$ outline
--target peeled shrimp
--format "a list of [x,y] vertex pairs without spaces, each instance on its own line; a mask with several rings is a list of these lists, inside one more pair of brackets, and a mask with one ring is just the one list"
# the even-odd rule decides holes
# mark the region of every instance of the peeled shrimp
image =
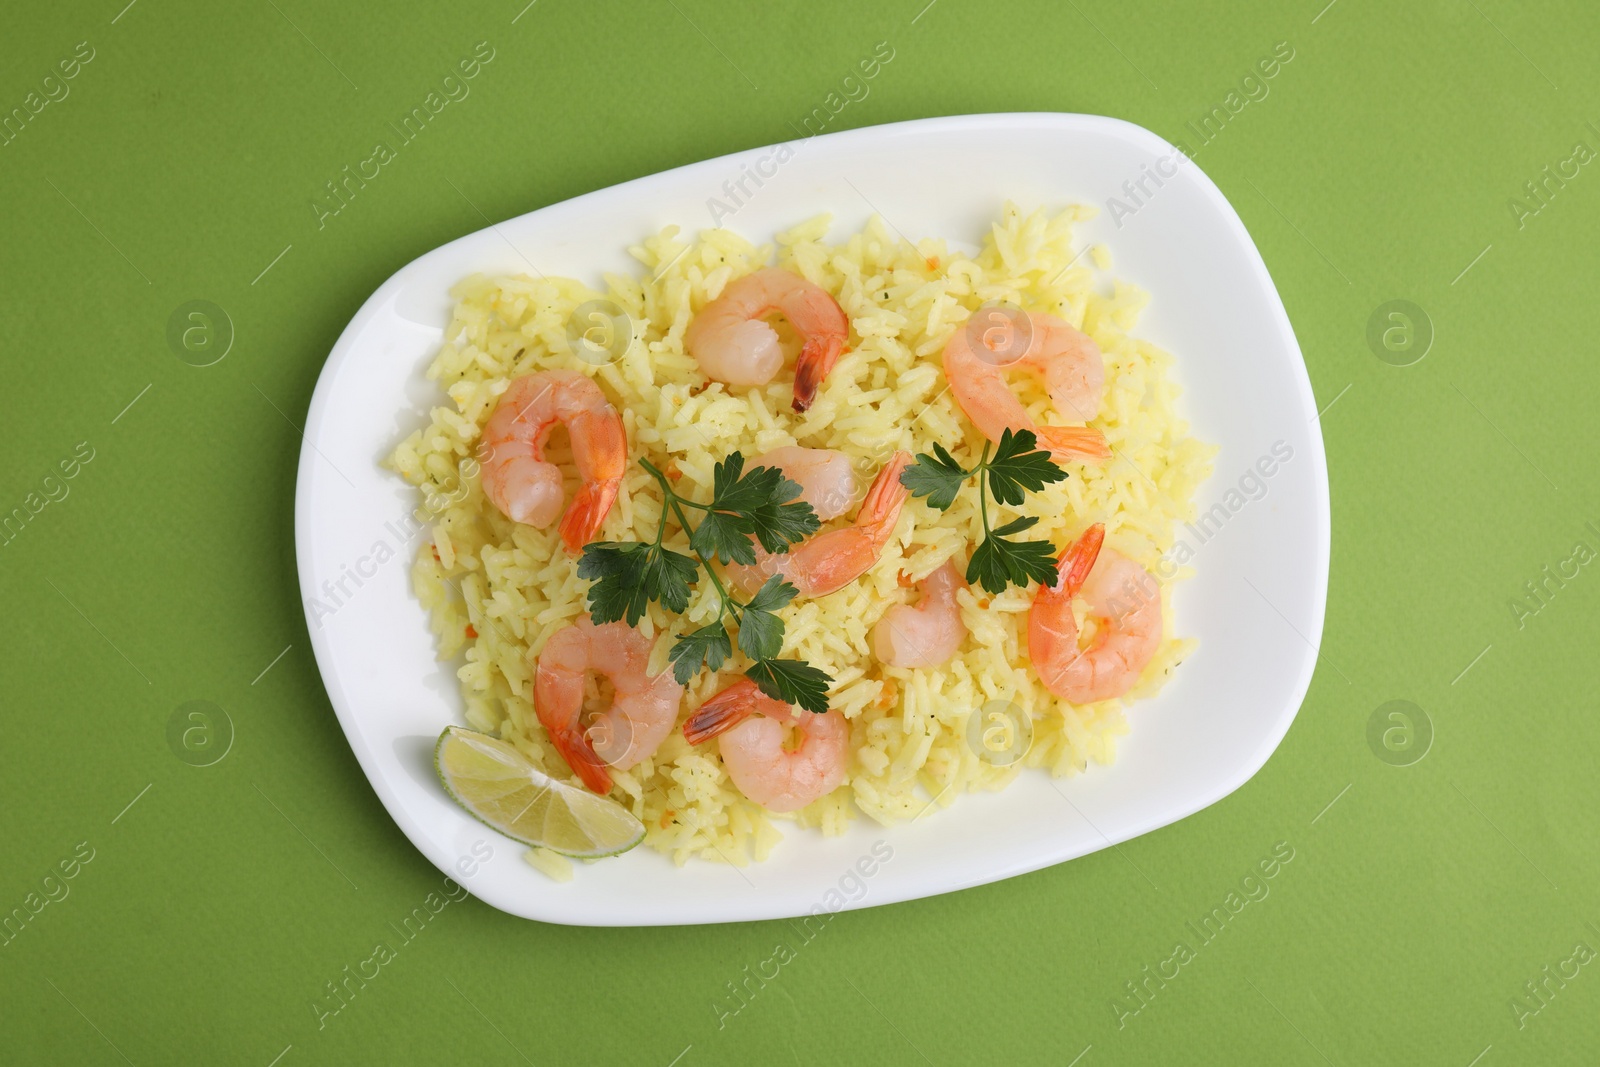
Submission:
[[[1137,563],[1110,549],[1102,549],[1104,526],[1096,523],[1061,557],[1057,586],[1040,588],[1029,613],[1028,648],[1034,669],[1049,692],[1074,704],[1086,704],[1121,696],[1132,688],[1156,652],[1163,636],[1163,612],[1160,590],[1155,578]],[[1081,597],[1098,628],[1089,644],[1081,649],[1073,601]]]
[[[543,528],[561,516],[560,533],[569,550],[577,551],[597,533],[615,499],[627,461],[627,446],[621,416],[594,382],[578,371],[554,370],[514,378],[488,420],[482,435],[482,485],[490,501],[512,521]],[[558,421],[569,430],[574,461],[583,483],[563,516],[563,477],[559,468],[543,459],[546,440]]]
[[778,468],[789,479],[801,487],[800,500],[810,504],[820,520],[825,521],[835,518],[849,510],[855,495],[856,479],[851,458],[844,453],[836,450],[786,446],[770,451],[748,462],[749,469],[762,466]]
[[955,593],[965,584],[952,562],[948,561],[920,582],[921,599],[916,606],[901,604],[889,607],[872,631],[874,653],[879,661],[893,667],[908,668],[924,668],[942,665],[954,655],[967,634]]
[[[557,750],[590,790],[604,796],[613,786],[606,766],[627,770],[653,754],[670,732],[676,719],[683,690],[669,669],[651,677],[645,673],[654,641],[621,621],[595,626],[587,616],[548,638],[534,671],[534,707]],[[581,723],[586,675],[591,670],[608,677],[614,688],[613,703],[586,728]]]
[[[836,789],[846,778],[849,752],[849,725],[840,712],[833,710],[820,714],[801,711],[763,694],[752,680],[740,679],[705,702],[684,724],[684,736],[694,745],[720,734],[719,749],[730,778],[747,798],[776,813],[799,810]],[[800,733],[800,746],[791,750],[785,744],[787,727],[792,727]]]
[[[766,453],[749,462],[750,469],[762,466],[775,467],[800,486],[799,500],[811,505],[820,520],[825,521],[838,517],[848,511],[854,499],[856,482],[852,461],[845,453],[833,450],[786,446]],[[772,561],[773,555],[757,544],[754,548],[756,562],[752,565],[729,568],[734,580],[753,589],[778,569]]]
[[755,565],[730,565],[727,569],[730,578],[746,591],[759,587],[771,574],[781,574],[804,595],[816,598],[838,590],[866,572],[877,561],[893,532],[909,490],[900,483],[900,473],[912,462],[910,454],[898,450],[878,474],[869,488],[853,524],[815,535],[792,551],[760,557]]
[[840,355],[848,335],[849,320],[835,299],[826,291],[789,270],[768,267],[731,282],[693,318],[684,341],[705,375],[731,385],[764,385],[776,375],[785,359],[775,330],[761,319],[774,311],[781,311],[805,341],[795,367],[793,409],[804,412],[810,405],[818,387]]
[[1084,423],[1097,416],[1103,397],[1105,374],[1102,354],[1093,340],[1064,321],[1047,314],[1026,315],[1032,332],[1028,347],[1021,355],[1006,357],[1003,345],[1010,335],[973,337],[974,331],[964,326],[954,333],[944,349],[943,364],[947,380],[958,405],[984,436],[997,442],[1005,429],[1032,431],[1058,461],[1106,460],[1112,455],[1101,431],[1086,426],[1066,427],[1036,425],[1006,382],[1003,369],[1014,365],[1042,377],[1056,413]]

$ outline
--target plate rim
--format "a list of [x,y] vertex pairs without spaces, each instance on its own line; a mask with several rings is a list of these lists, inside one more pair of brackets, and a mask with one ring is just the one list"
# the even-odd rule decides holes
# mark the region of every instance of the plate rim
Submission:
[[[452,858],[420,820],[413,819],[379,765],[385,762],[363,733],[334,660],[329,633],[317,625],[310,609],[317,593],[311,568],[314,520],[306,487],[319,455],[316,445],[327,420],[336,378],[368,326],[405,286],[407,277],[428,260],[445,257],[452,248],[495,232],[496,228],[556,209],[569,209],[595,197],[610,196],[690,170],[723,167],[796,143],[788,140],[686,163],[548,204],[456,237],[408,261],[386,278],[360,306],[334,343],[320,370],[306,414],[295,483],[294,544],[301,606],[318,671],[344,736],[385,811],[415,848],[445,876],[454,877]],[[1177,808],[1177,814],[1143,820],[1137,827],[1081,849],[1066,842],[1055,848],[1041,848],[1027,859],[982,871],[951,870],[949,877],[927,888],[884,889],[838,909],[853,910],[930,897],[1000,881],[1080,858],[1180,821],[1221,801],[1248,783],[1276,751],[1300,712],[1316,671],[1325,624],[1331,554],[1331,494],[1324,439],[1319,420],[1308,430],[1311,501],[1318,517],[1312,546],[1311,630],[1302,636],[1310,647],[1272,731],[1262,733],[1256,751],[1232,777]],[[1093,114],[1025,111],[952,115],[906,120],[817,135],[803,140],[845,143],[900,132],[934,133],[983,127],[1000,131],[1049,127],[1062,132],[1107,132],[1142,144],[1154,154],[1179,154],[1181,150],[1149,129],[1123,119]],[[1269,302],[1273,328],[1291,354],[1291,376],[1300,401],[1317,410],[1310,372],[1277,287],[1256,244],[1235,209],[1210,177],[1191,158],[1185,167],[1234,234]],[[662,916],[642,912],[596,918],[528,908],[539,900],[500,901],[463,882],[469,892],[498,910],[522,918],[561,925],[605,927],[714,924],[799,916],[807,913],[728,906],[728,916]]]

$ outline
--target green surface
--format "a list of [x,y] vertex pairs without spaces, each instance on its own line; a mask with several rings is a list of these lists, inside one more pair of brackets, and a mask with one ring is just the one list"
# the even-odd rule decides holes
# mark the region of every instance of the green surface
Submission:
[[[1108,3],[783,3],[767,13],[701,0],[499,2],[447,13],[432,5],[110,2],[10,10],[0,43],[0,114],[63,86],[42,81],[85,40],[94,55],[0,152],[0,377],[9,404],[0,508],[41,507],[0,549],[6,762],[0,908],[42,907],[0,946],[0,1060],[22,1063],[978,1063],[1532,1064],[1593,1062],[1600,1035],[1600,918],[1594,657],[1600,568],[1574,560],[1574,544],[1600,549],[1594,458],[1600,174],[1575,162],[1538,204],[1523,185],[1600,145],[1600,9],[1571,2],[1527,11],[1502,0],[1387,6],[1348,0],[1144,10]],[[1189,129],[1284,41],[1295,56],[1197,155],[1243,216],[1281,289],[1325,413],[1334,516],[1332,581],[1323,656],[1304,708],[1277,754],[1249,784],[1211,809],[1114,850],[979,890],[840,916],[808,944],[785,922],[654,930],[572,930],[516,920],[446,889],[377,803],[339,731],[311,657],[296,585],[290,521],[301,425],[319,368],[341,328],[378,283],[417,254],[499,219],[660,169],[781,139],[883,40],[895,56],[833,129],[958,112],[1057,110],[1119,115],[1194,147]],[[495,53],[470,86],[321,229],[311,202],[483,40]],[[224,307],[237,335],[225,360],[203,369],[178,360],[166,340],[169,315],[192,299]],[[1425,360],[1397,368],[1368,347],[1368,318],[1391,299],[1422,307],[1436,336]],[[1389,700],[1413,701],[1432,723],[1432,746],[1380,758],[1368,722]],[[783,943],[795,957],[735,1015],[727,991]],[[377,941],[401,945],[335,1015],[328,985],[370,964]],[[1235,890],[1257,894],[1208,945],[1188,928]],[[1113,1003],[1147,968],[1177,972],[1120,1022]],[[441,910],[408,942],[391,926],[431,897]],[[1294,858],[1239,888],[1282,841]],[[1528,582],[1545,581],[1544,601],[1510,607]]]

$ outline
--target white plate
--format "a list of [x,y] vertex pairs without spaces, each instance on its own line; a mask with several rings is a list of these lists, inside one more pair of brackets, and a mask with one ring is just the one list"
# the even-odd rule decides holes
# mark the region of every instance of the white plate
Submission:
[[[320,376],[307,421],[295,502],[297,555],[313,647],[334,708],[359,762],[394,820],[429,860],[487,903],[515,915],[568,924],[617,925],[695,923],[782,917],[919,898],[1002,879],[1074,858],[1176,821],[1240,788],[1268,758],[1292,722],[1311,679],[1323,623],[1330,541],[1327,469],[1308,375],[1281,301],[1250,236],[1217,187],[1168,143],[1140,127],[1101,116],[1018,114],[937,118],[831,134],[792,144],[781,166],[772,147],[686,166],[547,207],[456,240],[410,263],[381,286],[345,329]],[[1002,793],[969,795],[910,824],[885,829],[863,817],[841,838],[787,827],[770,861],[741,869],[695,861],[681,869],[647,848],[581,868],[573,883],[554,884],[522,862],[520,846],[486,829],[445,797],[430,766],[433,742],[443,726],[464,721],[452,666],[438,663],[427,617],[409,589],[409,565],[420,540],[406,523],[418,494],[377,464],[444,396],[423,375],[449,320],[448,288],[468,273],[541,271],[600,283],[600,272],[637,269],[624,248],[672,222],[690,233],[712,225],[712,197],[737,210],[722,222],[758,242],[818,212],[833,212],[836,235],[859,228],[875,210],[911,240],[934,235],[974,248],[1007,197],[1025,206],[1089,202],[1103,211],[1079,236],[1110,247],[1116,273],[1153,294],[1137,333],[1175,353],[1185,412],[1199,438],[1221,444],[1215,475],[1201,491],[1200,509],[1222,506],[1207,539],[1186,530],[1197,575],[1175,593],[1177,631],[1201,642],[1158,698],[1134,706],[1116,764],[1058,781],[1030,770]],[[1293,454],[1267,478],[1248,475],[1275,447]]]

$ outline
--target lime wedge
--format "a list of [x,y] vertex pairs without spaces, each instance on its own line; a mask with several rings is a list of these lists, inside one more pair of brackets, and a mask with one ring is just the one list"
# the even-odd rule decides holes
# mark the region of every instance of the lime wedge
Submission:
[[442,732],[435,748],[435,767],[448,794],[484,824],[518,841],[572,857],[589,858],[619,854],[635,847],[645,836],[645,826],[622,805],[584,789],[555,780],[532,765],[511,743],[453,725]]

